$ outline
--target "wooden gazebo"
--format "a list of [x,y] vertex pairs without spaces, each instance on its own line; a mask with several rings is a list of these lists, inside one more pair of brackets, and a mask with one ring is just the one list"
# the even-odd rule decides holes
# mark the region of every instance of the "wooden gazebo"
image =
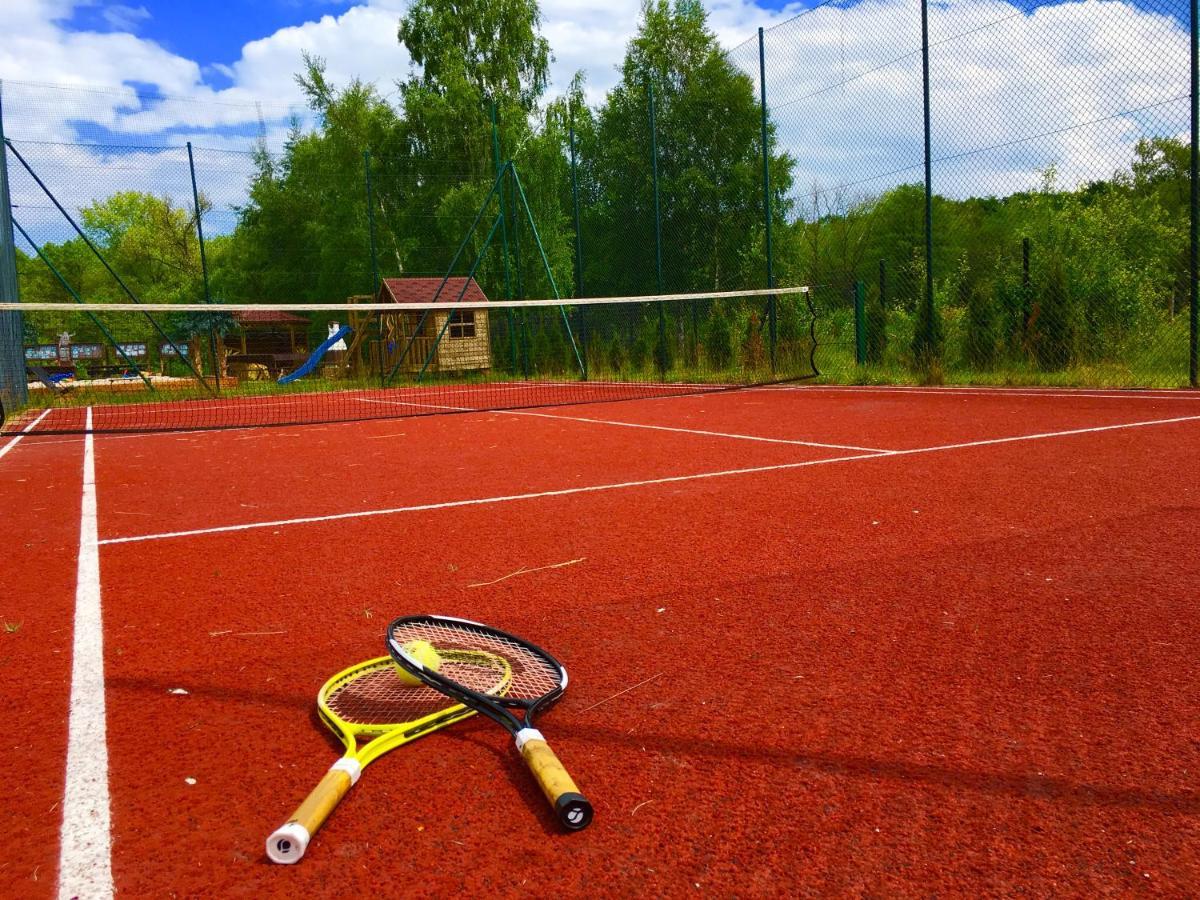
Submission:
[[245,376],[255,367],[265,367],[272,377],[291,369],[306,359],[309,353],[307,332],[310,322],[306,317],[283,311],[242,309],[231,313],[237,327],[224,336],[223,342],[229,356],[227,360],[231,373]]

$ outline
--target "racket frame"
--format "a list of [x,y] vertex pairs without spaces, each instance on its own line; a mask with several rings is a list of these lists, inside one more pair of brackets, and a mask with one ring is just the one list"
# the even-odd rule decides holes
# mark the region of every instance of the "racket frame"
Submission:
[[[424,683],[462,705],[498,723],[511,733],[517,747],[564,827],[572,831],[582,830],[592,821],[593,809],[547,744],[541,732],[534,727],[535,717],[558,701],[566,690],[569,678],[565,666],[546,650],[531,642],[503,630],[467,619],[437,615],[399,616],[388,627],[386,644],[392,659]],[[560,677],[557,687],[535,699],[524,700],[502,695],[489,695],[470,689],[428,668],[404,650],[404,642],[397,642],[392,635],[398,626],[432,621],[465,625],[514,644],[531,652],[556,669]],[[509,710],[523,710],[523,722]]]
[[[345,749],[344,755],[334,762],[318,784],[287,821],[267,838],[266,852],[269,859],[279,864],[295,864],[303,857],[313,836],[360,777],[362,769],[386,753],[429,733],[471,716],[476,711],[462,704],[454,704],[415,719],[397,723],[353,723],[345,720],[329,707],[329,696],[338,688],[373,671],[394,667],[394,661],[388,656],[360,662],[333,675],[324,683],[318,693],[317,709],[322,722],[338,737]],[[512,678],[510,668],[497,683],[497,691],[505,691]],[[361,748],[358,741],[363,738],[369,739]]]

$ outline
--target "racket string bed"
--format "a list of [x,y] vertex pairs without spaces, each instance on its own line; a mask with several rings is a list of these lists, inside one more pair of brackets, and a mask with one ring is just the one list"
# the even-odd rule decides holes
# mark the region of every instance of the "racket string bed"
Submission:
[[[567,688],[567,670],[546,651],[511,634],[478,623],[442,616],[405,616],[392,622],[388,631],[388,652],[407,673],[450,698],[491,719],[510,732],[520,753],[564,828],[576,832],[590,824],[594,810],[533,723],[538,713],[555,703]],[[485,690],[496,678],[491,659],[504,660],[512,677],[503,695]]]
[[483,692],[495,681],[495,672],[484,662],[467,658],[457,662],[455,652],[482,652],[506,659],[511,667],[512,679],[505,697],[514,700],[535,700],[561,688],[564,677],[561,669],[519,642],[463,622],[455,622],[453,627],[433,622],[421,622],[404,626],[402,633],[394,629],[393,637],[402,643],[423,639],[433,645],[444,660],[440,670],[446,678],[474,691]]

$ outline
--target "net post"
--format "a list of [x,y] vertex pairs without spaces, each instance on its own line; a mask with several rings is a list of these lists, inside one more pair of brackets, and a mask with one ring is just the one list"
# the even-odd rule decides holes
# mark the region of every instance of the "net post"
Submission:
[[1189,265],[1190,320],[1189,325],[1189,385],[1194,388],[1200,387],[1200,20],[1200,3],[1196,0],[1190,0],[1190,206]]
[[[186,144],[196,224],[204,297],[206,303],[212,303],[202,223],[202,212],[195,169],[192,143],[189,140]],[[219,350],[215,329],[209,327],[209,349],[214,371],[214,381],[217,393],[221,392],[221,361],[218,354]]]
[[[764,29],[759,26],[758,33],[760,97],[762,161],[762,181],[765,249],[767,288],[775,287],[773,267],[772,227],[772,212],[770,192],[770,151],[768,125],[768,112],[765,73],[765,56]],[[769,353],[771,368],[774,373],[776,366],[777,326],[777,299],[773,294],[768,297]]]
[[865,284],[861,280],[854,283],[855,342],[856,364],[860,366],[865,365],[867,353],[867,344],[865,306]]
[[[24,405],[28,399],[23,342],[24,322],[21,311],[0,312],[0,422],[5,417],[5,410],[10,412]],[[19,302],[19,287],[17,275],[10,188],[7,170],[7,146],[3,126],[3,81],[0,79],[0,302]]]

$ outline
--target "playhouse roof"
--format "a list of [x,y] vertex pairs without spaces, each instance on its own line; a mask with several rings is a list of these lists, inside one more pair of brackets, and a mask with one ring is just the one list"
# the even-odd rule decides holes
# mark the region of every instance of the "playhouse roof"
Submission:
[[401,304],[434,302],[452,304],[459,302],[478,303],[488,303],[488,298],[473,277],[469,279],[463,276],[455,276],[447,279],[439,294],[438,291],[444,280],[440,277],[408,277],[382,279],[379,302],[393,302]]

